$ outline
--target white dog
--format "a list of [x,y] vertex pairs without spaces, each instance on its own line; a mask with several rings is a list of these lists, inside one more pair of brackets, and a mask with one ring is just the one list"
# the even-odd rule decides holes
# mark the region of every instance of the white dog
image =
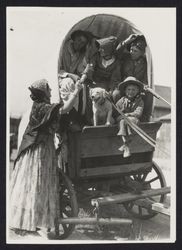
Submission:
[[112,117],[112,106],[111,102],[107,99],[107,94],[106,90],[102,88],[97,87],[95,88],[90,89],[90,95],[92,100],[93,118],[93,125],[95,126],[104,124],[109,126],[109,125],[113,124],[114,119]]

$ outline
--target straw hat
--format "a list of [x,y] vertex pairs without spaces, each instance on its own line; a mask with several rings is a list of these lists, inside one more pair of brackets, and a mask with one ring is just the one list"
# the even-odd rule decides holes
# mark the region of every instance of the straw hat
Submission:
[[122,92],[124,93],[125,90],[128,85],[131,84],[135,85],[139,88],[139,92],[143,91],[144,87],[144,86],[145,85],[134,77],[130,76],[126,78],[123,82],[119,83],[118,87],[121,93]]

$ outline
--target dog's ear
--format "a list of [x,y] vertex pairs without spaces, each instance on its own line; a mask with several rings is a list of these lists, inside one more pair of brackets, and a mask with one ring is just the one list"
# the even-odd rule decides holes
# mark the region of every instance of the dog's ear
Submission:
[[105,90],[103,92],[103,97],[105,98],[109,98],[110,97],[109,93]]
[[104,88],[103,93],[103,97],[104,99],[108,97],[108,94],[106,90]]

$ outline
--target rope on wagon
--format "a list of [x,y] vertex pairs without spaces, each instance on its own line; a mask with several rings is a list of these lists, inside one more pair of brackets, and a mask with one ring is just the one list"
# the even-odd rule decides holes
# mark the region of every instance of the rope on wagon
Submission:
[[158,99],[159,99],[166,103],[171,107],[171,105],[167,100],[162,97],[152,89],[148,86],[146,85],[145,84],[144,89],[146,92],[150,92],[152,95]]

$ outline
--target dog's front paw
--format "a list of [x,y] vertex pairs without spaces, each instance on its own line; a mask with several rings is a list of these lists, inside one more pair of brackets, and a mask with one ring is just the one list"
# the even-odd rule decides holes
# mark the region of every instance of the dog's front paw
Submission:
[[110,122],[106,122],[105,125],[107,126],[111,126],[111,123]]

